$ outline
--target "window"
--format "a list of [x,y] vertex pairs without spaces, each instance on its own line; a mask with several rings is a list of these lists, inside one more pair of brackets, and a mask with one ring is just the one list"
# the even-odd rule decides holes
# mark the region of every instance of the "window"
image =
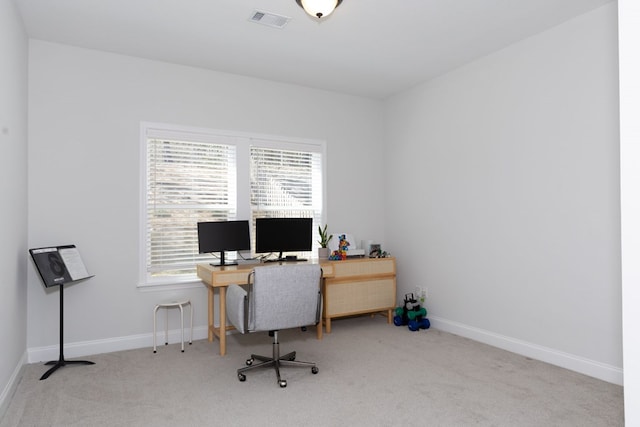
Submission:
[[195,263],[211,261],[211,255],[198,253],[197,222],[204,221],[247,219],[251,221],[252,247],[255,248],[255,219],[265,217],[310,217],[314,219],[314,229],[323,222],[324,191],[323,164],[325,146],[323,142],[268,137],[227,132],[144,123],[141,127],[141,157],[143,161],[141,183],[141,285],[173,283],[195,280]]
[[256,218],[283,217],[298,217],[313,218],[316,226],[322,221],[322,191],[321,155],[317,152],[285,149],[262,146],[255,143],[250,146],[251,217],[254,227]]

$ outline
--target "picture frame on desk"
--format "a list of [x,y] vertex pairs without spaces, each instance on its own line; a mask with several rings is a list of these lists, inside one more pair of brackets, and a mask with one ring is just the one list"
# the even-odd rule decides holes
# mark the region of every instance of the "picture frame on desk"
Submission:
[[377,258],[381,256],[381,245],[376,243],[371,243],[373,244],[370,244],[367,250],[367,251],[369,258]]

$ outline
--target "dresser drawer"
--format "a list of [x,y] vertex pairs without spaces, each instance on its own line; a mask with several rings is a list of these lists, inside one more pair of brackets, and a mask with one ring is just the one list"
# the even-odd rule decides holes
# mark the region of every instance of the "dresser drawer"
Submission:
[[325,317],[343,316],[362,313],[386,310],[395,307],[396,299],[396,281],[394,276],[388,278],[370,279],[361,281],[335,282],[328,280],[325,285],[324,303],[324,313]]
[[334,270],[333,275],[336,280],[343,279],[370,276],[390,275],[395,276],[396,272],[395,262],[395,258],[374,258],[372,259],[360,259],[344,261],[337,261],[333,263]]

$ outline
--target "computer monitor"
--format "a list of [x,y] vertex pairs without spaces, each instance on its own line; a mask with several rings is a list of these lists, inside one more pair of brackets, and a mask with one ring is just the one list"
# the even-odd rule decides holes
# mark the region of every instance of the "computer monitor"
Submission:
[[229,262],[225,260],[225,251],[251,250],[249,227],[249,222],[246,220],[238,220],[236,221],[224,221],[202,222],[198,222],[198,235],[199,253],[209,253],[220,252],[220,263],[211,265],[234,265],[238,263],[234,262]]
[[257,218],[255,226],[256,236],[256,253],[267,253],[274,252],[278,253],[278,260],[300,260],[293,256],[283,258],[282,252],[291,252],[312,251],[312,230],[313,218]]

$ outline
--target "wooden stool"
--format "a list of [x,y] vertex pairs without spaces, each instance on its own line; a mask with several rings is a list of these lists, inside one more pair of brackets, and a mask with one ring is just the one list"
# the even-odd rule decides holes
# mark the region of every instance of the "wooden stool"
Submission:
[[185,301],[162,303],[156,305],[154,309],[153,336],[153,352],[156,353],[156,322],[157,312],[160,307],[166,309],[165,321],[165,345],[168,345],[168,310],[171,308],[178,307],[180,311],[181,321],[181,351],[184,352],[184,315],[183,308],[188,305],[190,309],[190,338],[189,345],[192,345],[193,333],[193,308],[189,299]]

